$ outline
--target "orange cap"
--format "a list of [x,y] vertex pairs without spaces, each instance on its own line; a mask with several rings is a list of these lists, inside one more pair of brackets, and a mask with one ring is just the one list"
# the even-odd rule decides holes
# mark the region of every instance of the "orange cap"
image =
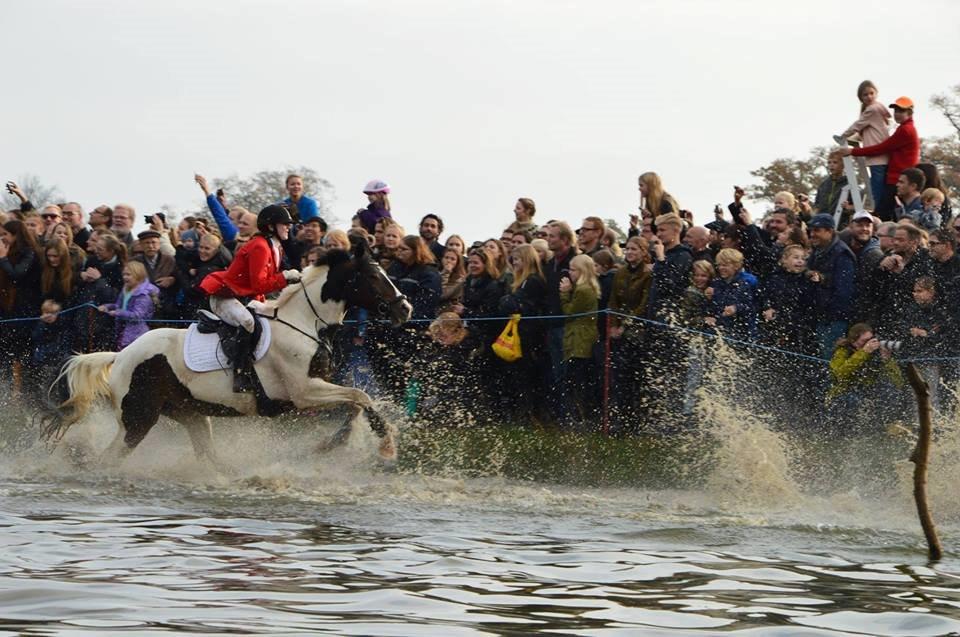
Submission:
[[902,97],[897,98],[893,103],[889,105],[890,108],[913,109],[914,107],[914,102],[910,98],[905,96],[900,96]]

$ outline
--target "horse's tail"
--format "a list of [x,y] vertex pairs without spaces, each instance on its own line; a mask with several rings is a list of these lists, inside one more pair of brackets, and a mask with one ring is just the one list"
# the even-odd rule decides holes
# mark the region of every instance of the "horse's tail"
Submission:
[[48,441],[57,442],[62,438],[70,426],[83,418],[97,400],[111,397],[112,393],[109,384],[110,371],[117,355],[115,352],[98,352],[70,357],[49,389],[51,393],[59,388],[62,401],[58,406],[45,412],[41,417],[43,429],[42,436]]

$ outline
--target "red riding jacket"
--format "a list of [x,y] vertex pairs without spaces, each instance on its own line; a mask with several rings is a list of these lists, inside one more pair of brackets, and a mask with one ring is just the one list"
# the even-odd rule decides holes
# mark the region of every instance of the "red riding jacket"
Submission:
[[227,270],[214,272],[205,277],[199,287],[209,295],[226,296],[252,297],[262,301],[266,294],[279,290],[286,286],[286,281],[280,269],[280,264],[269,240],[261,236],[255,236],[237,251],[233,261]]

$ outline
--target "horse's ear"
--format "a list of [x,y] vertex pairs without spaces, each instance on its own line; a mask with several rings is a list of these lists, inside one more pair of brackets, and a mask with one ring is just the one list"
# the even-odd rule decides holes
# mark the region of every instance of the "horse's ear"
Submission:
[[350,238],[353,258],[360,260],[365,259],[368,253],[368,247],[369,245],[363,237],[359,237],[353,234]]

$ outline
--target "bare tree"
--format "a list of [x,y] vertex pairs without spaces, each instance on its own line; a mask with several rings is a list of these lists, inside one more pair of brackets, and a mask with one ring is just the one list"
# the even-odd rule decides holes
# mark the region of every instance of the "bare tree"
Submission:
[[228,203],[242,206],[255,213],[266,206],[284,200],[288,195],[285,185],[287,174],[298,174],[304,179],[304,193],[317,201],[320,214],[330,223],[334,220],[330,218],[332,204],[335,200],[334,187],[330,182],[320,176],[311,168],[302,166],[300,167],[288,167],[278,170],[264,170],[247,177],[232,175],[225,178],[216,178],[211,181],[215,188],[222,188],[225,192]]
[[954,128],[960,137],[960,84],[952,87],[949,92],[935,95],[931,98],[930,103],[936,110],[940,111]]
[[815,192],[820,183],[826,177],[826,159],[830,149],[821,145],[811,149],[807,159],[779,158],[764,166],[750,172],[759,182],[748,187],[748,196],[753,200],[772,201],[778,192],[787,191],[796,195],[801,193],[809,195]]
[[616,220],[612,218],[604,219],[605,226],[609,229],[613,230],[616,234],[620,242],[626,240],[627,234],[622,228]]

